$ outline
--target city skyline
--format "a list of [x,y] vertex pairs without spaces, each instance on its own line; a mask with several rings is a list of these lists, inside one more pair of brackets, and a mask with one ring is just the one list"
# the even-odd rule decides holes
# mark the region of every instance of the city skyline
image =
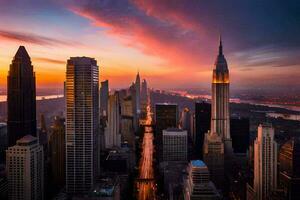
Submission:
[[25,45],[32,58],[32,62],[36,72],[37,82],[37,88],[62,88],[65,72],[66,60],[71,56],[79,56],[84,55],[93,57],[101,64],[101,81],[109,78],[112,88],[118,88],[131,83],[138,69],[154,88],[182,88],[209,87],[209,82],[211,78],[211,64],[217,51],[215,47],[221,31],[226,49],[226,54],[231,64],[232,84],[237,88],[249,88],[253,87],[266,88],[277,87],[281,90],[291,86],[298,85],[299,65],[297,58],[299,51],[299,40],[295,37],[300,30],[296,23],[300,16],[296,12],[299,5],[290,2],[283,5],[278,1],[250,2],[239,2],[232,6],[219,4],[214,1],[203,5],[196,1],[171,2],[167,5],[163,2],[137,1],[85,1],[85,3],[78,1],[46,1],[40,2],[33,0],[24,2],[16,0],[8,2],[1,0],[0,15],[2,19],[0,33],[0,47],[6,51],[0,51],[0,88],[6,88],[6,77],[10,61],[19,45]]
[[46,0],[0,0],[0,199],[17,200],[69,199],[160,200],[242,199],[249,200],[272,199],[297,199],[299,195],[297,189],[300,185],[300,173],[296,170],[300,165],[300,73],[299,66],[300,42],[299,35],[300,3],[273,1],[237,1],[230,0],[225,3],[215,0],[207,2],[196,0]]

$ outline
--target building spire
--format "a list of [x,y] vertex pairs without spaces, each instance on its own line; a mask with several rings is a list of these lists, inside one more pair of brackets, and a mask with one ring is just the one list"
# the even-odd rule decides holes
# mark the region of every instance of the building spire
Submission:
[[136,76],[136,80],[135,83],[137,83],[137,81],[139,85],[140,84],[140,80],[139,67],[138,68]]
[[138,66],[137,72],[136,79],[140,79],[140,68]]
[[219,36],[219,55],[222,55],[223,53],[222,41],[221,34]]

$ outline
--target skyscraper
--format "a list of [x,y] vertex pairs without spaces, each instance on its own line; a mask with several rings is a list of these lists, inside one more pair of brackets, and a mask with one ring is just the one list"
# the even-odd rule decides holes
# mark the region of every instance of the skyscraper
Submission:
[[156,134],[159,136],[163,135],[162,134],[162,130],[169,128],[177,128],[178,124],[178,106],[177,104],[165,103],[159,103],[155,105],[155,114],[156,130]]
[[7,120],[8,134],[9,142],[9,146],[15,145],[17,140],[28,134],[36,136],[36,96],[35,75],[32,64],[31,65],[31,60],[24,46],[20,46],[16,54],[15,55],[9,70],[7,80],[7,115],[8,113]]
[[211,122],[211,134],[216,133],[221,136],[222,140],[224,141],[225,151],[229,150],[230,152],[231,148],[230,125],[229,101],[229,72],[226,59],[223,54],[223,50],[221,37],[220,36],[219,53],[215,62],[215,66],[213,70],[212,89]]
[[141,93],[141,111],[143,114],[145,118],[145,116],[147,111],[148,99],[148,88],[147,83],[145,79],[144,78],[142,82]]
[[[156,141],[155,139],[156,144],[157,152],[162,152],[162,132],[164,129],[173,128],[177,128],[178,124],[178,105],[176,104],[164,103],[160,103],[155,105],[155,115],[156,129],[155,133]],[[162,153],[158,153],[158,158],[161,162],[163,158]]]
[[169,128],[165,130],[163,130],[163,161],[180,161],[184,162],[187,161],[187,153],[188,153],[187,149],[188,145],[187,132],[186,130],[182,130],[177,128]]
[[7,124],[5,123],[0,123],[0,163],[4,163],[5,161],[5,152],[8,146],[7,128]]
[[134,131],[137,132],[139,127],[139,121],[137,111],[137,101],[136,96],[137,98],[136,91],[136,87],[134,83],[133,82],[129,89],[129,92],[131,96],[132,100],[132,107],[133,111],[132,109],[133,115],[133,123]]
[[108,80],[106,80],[101,82],[100,95],[100,114],[101,116],[105,116],[107,117],[108,104],[109,88],[109,84]]
[[285,143],[280,149],[279,158],[280,167],[279,168],[279,184],[282,189],[283,189],[284,193],[285,199],[292,200],[294,200],[299,199],[300,193],[299,189],[300,187],[300,138],[293,138]]
[[188,108],[184,108],[181,113],[180,120],[180,125],[183,130],[187,130],[188,136],[190,139],[191,137],[191,121],[190,123],[191,117],[191,113],[189,109]]
[[100,108],[100,118],[99,131],[100,149],[98,150],[103,150],[105,147],[105,129],[107,129],[107,120],[108,106],[109,88],[109,84],[108,80],[106,80],[101,82],[101,86],[99,96],[100,94],[100,104],[99,102]]
[[223,190],[224,188],[224,143],[220,135],[218,135],[215,131],[214,133],[208,132],[205,136],[204,140],[203,153],[204,162],[207,163],[207,167],[209,168],[211,174],[211,178],[214,183],[219,190]]
[[[41,114],[40,119],[40,125],[38,129],[38,134],[37,134],[40,145],[44,146],[44,150],[45,150],[48,142],[48,138],[46,137],[48,137],[46,125],[44,114]],[[46,153],[45,151],[44,153]]]
[[122,141],[126,141],[131,147],[135,148],[135,140],[133,120],[133,103],[132,98],[131,96],[127,96],[123,98],[121,102],[121,127]]
[[[212,93],[211,116],[211,131],[205,134],[204,143],[203,158],[211,172],[213,182],[215,183],[218,189],[224,189],[224,168],[230,166],[226,163],[230,163],[230,157],[232,153],[232,147],[230,135],[229,93],[229,73],[228,69],[227,62],[223,54],[222,40],[220,36],[219,52],[215,64],[213,71],[212,86]],[[224,160],[227,160],[225,165]]]
[[209,169],[207,167],[205,163],[201,160],[192,160],[189,164],[187,169],[188,175],[184,180],[184,184],[183,189],[184,200],[216,200],[221,199],[221,197],[216,188],[214,184],[210,179]]
[[139,71],[136,77],[135,85],[136,91],[136,104],[137,114],[139,115],[141,111],[140,104],[141,106],[141,97],[140,95],[141,91],[140,82],[140,78]]
[[202,159],[203,157],[203,149],[204,137],[206,133],[210,130],[211,118],[211,104],[203,101],[201,102],[196,102],[195,105],[195,144],[196,150],[198,157]]
[[141,99],[143,100],[147,100],[148,96],[148,89],[147,82],[144,78],[142,82],[141,95]]
[[30,135],[26,135],[17,141],[17,144],[13,146],[8,148],[6,152],[6,165],[9,188],[9,192],[8,192],[10,200],[44,200],[44,162],[43,147],[38,144],[38,139]]
[[52,171],[51,177],[55,186],[63,186],[65,183],[65,169],[66,171],[65,164],[65,127],[64,123],[65,121],[64,119],[57,116],[54,119],[53,125],[51,126],[50,131],[49,144],[51,164],[51,173]]
[[107,128],[105,132],[105,146],[106,148],[119,147],[121,146],[121,142],[120,125],[121,115],[119,99],[119,94],[120,93],[116,92],[113,94],[109,95],[108,108],[108,123]]
[[249,147],[250,127],[250,125],[249,118],[240,118],[236,117],[230,119],[230,127],[231,131],[232,145],[234,152],[235,153],[241,153],[245,154],[247,151]]
[[97,161],[98,158],[96,154],[98,146],[97,144],[99,116],[99,71],[96,59],[85,57],[72,57],[67,61],[66,82],[66,190],[69,195],[75,194],[80,195],[89,191],[93,185],[97,167],[98,162]]
[[254,182],[253,187],[256,199],[259,200],[268,199],[273,191],[276,189],[277,185],[277,144],[274,140],[274,129],[271,125],[267,124],[261,124],[258,128],[258,132],[257,137],[254,142]]

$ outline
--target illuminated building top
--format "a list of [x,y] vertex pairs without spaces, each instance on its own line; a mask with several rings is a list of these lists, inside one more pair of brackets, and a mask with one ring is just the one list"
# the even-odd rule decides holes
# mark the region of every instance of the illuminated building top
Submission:
[[223,49],[221,37],[220,35],[219,53],[215,62],[215,66],[213,72],[213,83],[229,83],[229,72],[226,59],[225,58],[223,54]]

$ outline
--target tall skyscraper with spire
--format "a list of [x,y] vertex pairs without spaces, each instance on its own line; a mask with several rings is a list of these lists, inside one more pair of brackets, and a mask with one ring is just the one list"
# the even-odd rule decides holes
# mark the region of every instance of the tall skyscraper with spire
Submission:
[[229,102],[229,72],[226,59],[223,54],[223,50],[221,37],[220,35],[219,53],[215,62],[215,66],[213,70],[212,89],[212,98],[211,121],[211,132],[216,133],[221,136],[223,140],[230,140],[230,125]]
[[[229,72],[226,59],[223,54],[223,50],[222,41],[220,35],[219,52],[217,57],[213,71],[212,86],[212,92],[211,115],[211,130],[205,136],[203,150],[203,156],[204,160],[207,164],[212,174],[212,179],[215,183],[219,189],[224,189],[224,167],[229,165],[232,152],[232,145],[230,135],[230,124],[229,101]],[[226,165],[225,165],[224,161],[226,161]]]
[[35,75],[32,64],[31,65],[31,60],[24,46],[20,46],[17,52],[14,57],[8,73],[7,82],[7,109],[8,113],[7,120],[8,134],[9,142],[9,146],[15,145],[17,140],[23,137],[28,134],[36,136],[36,94]]

